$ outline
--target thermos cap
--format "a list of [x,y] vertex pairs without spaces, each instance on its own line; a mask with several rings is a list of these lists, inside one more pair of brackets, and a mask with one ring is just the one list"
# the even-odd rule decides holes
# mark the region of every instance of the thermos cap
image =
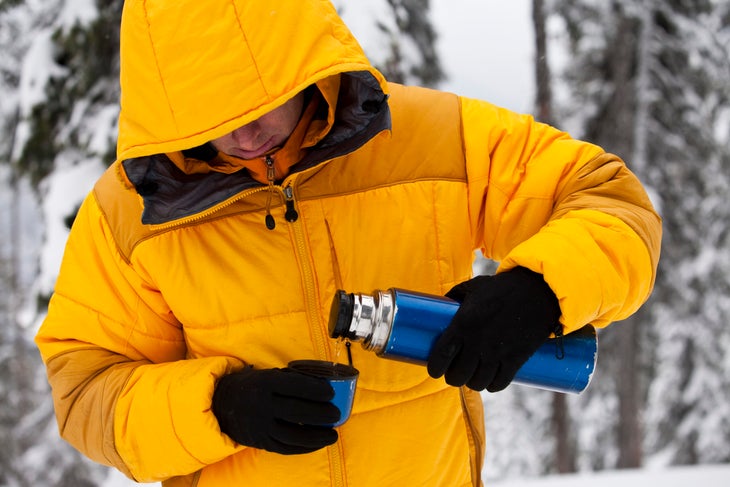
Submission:
[[349,331],[353,316],[354,304],[354,294],[349,294],[342,290],[338,290],[333,299],[331,307],[329,323],[329,333],[331,338],[337,338],[346,336]]

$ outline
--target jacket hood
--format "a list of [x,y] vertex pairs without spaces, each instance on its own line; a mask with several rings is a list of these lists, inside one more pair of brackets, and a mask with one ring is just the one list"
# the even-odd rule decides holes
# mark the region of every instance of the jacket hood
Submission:
[[[315,84],[322,90],[339,85],[325,80],[346,73],[354,73],[355,82],[381,94],[387,93],[385,79],[368,61],[359,44],[337,14],[329,0],[205,0],[127,0],[124,6],[121,29],[121,103],[117,156],[121,160],[188,149],[201,145],[252,121],[281,105],[308,86]],[[325,98],[337,98],[337,93],[325,94]],[[330,119],[336,107],[330,106]]]

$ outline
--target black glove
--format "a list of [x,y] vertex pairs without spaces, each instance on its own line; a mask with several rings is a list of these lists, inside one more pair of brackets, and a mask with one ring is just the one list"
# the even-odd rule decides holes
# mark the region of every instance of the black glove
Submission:
[[438,378],[445,374],[446,383],[453,386],[467,385],[470,389],[496,392],[507,387],[519,369],[546,340],[551,333],[562,329],[558,321],[561,314],[558,300],[541,275],[520,266],[509,271],[492,276],[478,276],[455,286],[445,295],[462,303],[448,327],[435,343],[428,361],[428,372],[431,377]]
[[283,454],[294,454],[309,453],[336,442],[339,434],[330,426],[325,426],[339,420],[340,410],[330,402],[335,392],[326,380],[297,373],[287,369],[266,369],[258,370],[248,367],[240,371],[221,377],[215,389],[212,402],[212,410],[218,420],[221,430],[239,444]]

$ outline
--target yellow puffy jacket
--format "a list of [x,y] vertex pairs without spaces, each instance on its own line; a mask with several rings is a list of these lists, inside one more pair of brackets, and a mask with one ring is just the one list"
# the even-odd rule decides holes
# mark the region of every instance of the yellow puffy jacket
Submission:
[[[210,408],[216,379],[249,364],[262,368],[280,367],[297,358],[337,359],[338,345],[327,335],[328,308],[337,288],[362,293],[394,286],[439,294],[470,277],[475,248],[501,263],[501,271],[519,265],[541,272],[559,299],[566,333],[589,322],[600,327],[629,315],[643,303],[652,289],[659,250],[660,222],[639,182],[619,158],[531,119],[482,102],[432,90],[388,84],[370,64],[328,0],[126,0],[122,22],[121,69],[122,95],[117,159],[81,206],[73,227],[48,313],[36,340],[47,367],[61,435],[92,459],[115,467],[138,481],[164,480],[164,486],[293,485],[366,487],[390,485],[479,486],[485,444],[480,394],[429,378],[424,367],[387,360],[353,346],[354,363],[361,373],[352,416],[341,428],[338,443],[310,454],[285,456],[238,445],[220,431]],[[313,119],[320,126],[301,160],[270,185],[255,180],[250,169],[221,170],[194,149],[261,116],[312,85],[323,98]],[[271,231],[263,224],[268,211],[277,223]]]

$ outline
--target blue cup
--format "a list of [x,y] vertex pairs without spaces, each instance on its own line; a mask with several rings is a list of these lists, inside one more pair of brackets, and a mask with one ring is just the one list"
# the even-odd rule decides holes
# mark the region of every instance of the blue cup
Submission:
[[345,364],[318,360],[297,360],[289,363],[288,366],[290,369],[300,373],[325,379],[329,382],[334,391],[334,397],[330,402],[336,406],[340,411],[341,415],[338,421],[329,425],[333,427],[339,426],[346,422],[350,415],[353,403],[357,380],[359,375],[359,371],[353,367]]

